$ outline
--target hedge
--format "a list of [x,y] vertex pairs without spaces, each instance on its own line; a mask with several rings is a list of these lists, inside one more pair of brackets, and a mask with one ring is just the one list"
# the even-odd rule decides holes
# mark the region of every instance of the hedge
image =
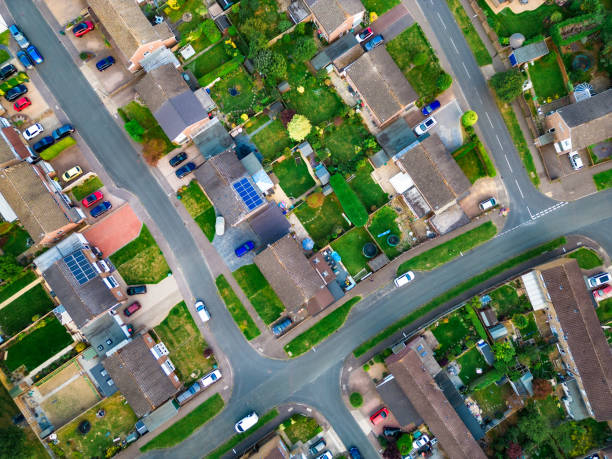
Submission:
[[368,222],[368,215],[367,211],[355,192],[351,189],[343,177],[339,174],[334,174],[330,179],[330,184],[334,191],[341,205],[345,212],[348,219],[357,227],[362,227]]
[[14,87],[25,82],[29,81],[28,75],[24,72],[19,72],[16,76],[9,79],[1,84],[0,85],[0,94],[3,95],[9,90]]
[[[553,26],[551,32],[552,37],[557,46],[563,46],[575,42],[600,30],[603,25],[603,19],[601,15],[596,13],[592,13],[571,18],[561,22]],[[561,30],[568,25],[579,24],[582,23],[585,28],[593,24],[595,26],[564,39],[561,36]]]
[[215,79],[220,78],[230,73],[241,65],[245,58],[244,56],[240,55],[233,58],[229,61],[218,67],[214,70],[204,75],[198,79],[199,86],[205,87],[212,83]]
[[42,152],[40,153],[40,157],[44,160],[48,161],[53,159],[59,155],[62,151],[71,146],[76,144],[76,142],[73,138],[69,136],[62,139],[51,146]]
[[489,155],[484,146],[479,139],[476,144],[477,153],[481,159],[486,171],[487,175],[490,177],[496,177],[497,173],[496,169]]

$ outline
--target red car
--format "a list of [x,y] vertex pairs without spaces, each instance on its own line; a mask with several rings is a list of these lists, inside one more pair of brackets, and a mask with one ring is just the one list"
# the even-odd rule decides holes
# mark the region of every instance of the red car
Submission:
[[593,292],[593,296],[596,301],[600,301],[612,295],[612,286],[606,285],[605,285],[601,288],[594,291]]
[[95,191],[97,192],[92,193],[82,200],[82,203],[84,207],[88,208],[95,204],[104,198],[103,193],[99,191]]
[[14,108],[16,111],[20,111],[31,105],[31,101],[26,97],[23,97],[19,99],[14,103]]
[[375,425],[385,421],[385,420],[389,415],[389,410],[385,407],[383,407],[372,415],[371,417],[370,415],[370,421]]
[[94,24],[90,21],[84,21],[74,26],[72,30],[75,37],[80,37],[84,35],[95,28]]
[[126,317],[130,316],[134,313],[141,309],[141,306],[139,302],[135,302],[125,308],[123,312]]

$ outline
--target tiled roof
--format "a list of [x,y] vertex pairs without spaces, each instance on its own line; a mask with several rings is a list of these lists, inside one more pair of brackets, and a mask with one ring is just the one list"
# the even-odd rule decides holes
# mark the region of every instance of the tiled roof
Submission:
[[366,9],[359,0],[306,0],[307,5],[313,13],[319,23],[326,33],[330,34],[343,24],[346,19],[360,13]]
[[528,62],[541,57],[548,54],[549,52],[548,48],[545,41],[539,41],[541,42],[532,43],[528,45],[519,48],[513,51],[514,56],[516,59],[518,65]]

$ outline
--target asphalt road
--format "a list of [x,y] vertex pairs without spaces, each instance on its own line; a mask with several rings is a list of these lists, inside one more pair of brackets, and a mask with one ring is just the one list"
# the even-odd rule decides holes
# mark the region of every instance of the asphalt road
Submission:
[[[430,273],[419,274],[411,286],[391,291],[387,296],[374,295],[365,299],[355,307],[344,327],[314,350],[291,362],[263,358],[246,342],[219,298],[205,261],[171,202],[132,147],[125,134],[114,121],[30,0],[5,0],[16,21],[47,59],[37,70],[80,133],[117,184],[138,196],[145,208],[162,232],[175,256],[194,296],[205,298],[213,316],[210,326],[222,351],[229,357],[234,373],[234,386],[231,399],[220,415],[185,441],[168,451],[147,452],[146,457],[200,457],[213,449],[233,434],[233,424],[249,410],[254,409],[261,414],[280,403],[299,401],[313,405],[330,421],[345,444],[358,446],[366,458],[377,458],[377,453],[359,428],[340,398],[340,371],[344,360],[356,346],[416,308],[457,284],[529,248],[561,235],[577,232],[596,238],[608,250],[612,250],[611,218],[601,218],[612,215],[612,191],[604,192],[567,205],[534,220],[526,213],[520,225],[460,258]],[[534,215],[538,209],[549,207],[552,202],[538,193],[530,183],[518,161],[509,139],[501,153],[507,154],[514,171],[514,177],[520,185]],[[500,135],[508,135],[496,109],[490,106],[488,111],[495,123],[499,122],[504,131]],[[482,129],[495,140],[497,132],[488,129]],[[456,37],[456,45],[460,46],[463,40]],[[473,78],[480,74],[475,68]]]

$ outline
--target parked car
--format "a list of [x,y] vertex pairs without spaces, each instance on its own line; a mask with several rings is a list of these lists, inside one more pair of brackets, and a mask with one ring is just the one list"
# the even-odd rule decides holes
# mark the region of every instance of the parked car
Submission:
[[95,191],[95,192],[82,199],[82,205],[87,208],[91,207],[92,206],[104,198],[103,193],[100,191]]
[[419,449],[425,446],[429,443],[429,437],[426,435],[421,435],[421,436],[414,440],[413,443],[413,448],[418,450]]
[[321,439],[314,443],[309,449],[310,453],[314,455],[319,453],[324,450],[326,446],[326,442],[322,437]]
[[362,459],[362,457],[357,447],[353,446],[354,447],[350,447],[349,450],[350,459]]
[[384,421],[389,415],[389,410],[385,407],[383,407],[372,415],[370,416],[370,420],[372,424],[376,425]]
[[187,155],[185,152],[181,152],[176,155],[172,157],[169,161],[170,166],[175,167],[182,163],[183,162],[187,159]]
[[9,27],[9,30],[12,36],[15,40],[19,46],[19,47],[23,49],[27,48],[30,44],[30,43],[26,37],[15,24]]
[[107,56],[96,63],[96,67],[98,71],[103,71],[111,66],[115,63],[115,60],[113,56]]
[[218,216],[216,217],[215,226],[215,231],[216,235],[221,236],[224,234],[225,228],[225,220],[223,216]]
[[189,174],[190,173],[196,168],[195,163],[191,162],[189,162],[183,166],[178,169],[177,169],[175,173],[178,178],[182,178]]
[[571,165],[574,170],[578,170],[582,168],[583,166],[583,162],[580,156],[577,152],[570,152],[569,156],[569,160]]
[[54,143],[54,141],[53,137],[49,136],[45,136],[40,140],[33,145],[32,148],[36,153],[39,153],[43,151],[49,147]]
[[593,292],[594,299],[597,301],[600,301],[611,296],[612,296],[612,286],[606,285],[601,288],[594,291]]
[[73,33],[75,37],[81,37],[89,32],[95,28],[94,24],[90,21],[85,21],[75,25],[72,30]]
[[392,427],[386,426],[383,430],[383,435],[389,437],[394,437],[401,433],[402,432],[401,428],[396,427]]
[[315,459],[333,459],[333,454],[328,450],[322,454],[316,457],[318,458]]
[[20,84],[15,86],[7,91],[6,92],[4,96],[7,101],[12,102],[28,92],[27,88],[24,84]]
[[368,27],[359,33],[355,35],[356,38],[359,43],[363,42],[370,38],[373,34],[372,28]]
[[384,43],[384,37],[381,35],[377,35],[365,43],[363,47],[366,52],[370,51],[380,45]]
[[407,284],[413,280],[414,280],[415,276],[413,272],[409,271],[394,279],[394,282],[396,286],[397,287],[401,287]]
[[147,290],[146,285],[141,285],[137,286],[132,286],[128,287],[126,291],[128,295],[146,294]]
[[596,274],[588,278],[587,282],[590,288],[594,288],[599,286],[610,282],[611,278],[610,274],[606,272],[602,272],[597,274]]
[[32,62],[25,51],[21,50],[19,50],[16,55],[21,64],[25,67],[26,71],[28,69],[34,68],[32,67],[34,66]]
[[80,167],[80,166],[77,165],[68,170],[62,174],[62,179],[66,182],[68,182],[82,175],[83,171]]
[[17,69],[14,65],[10,64],[9,64],[1,68],[0,69],[0,80],[5,80],[15,73],[17,73]]
[[31,105],[31,101],[27,97],[23,97],[19,99],[13,104],[15,111],[21,111]]
[[207,322],[211,317],[203,301],[199,300],[197,300],[195,304],[195,308],[199,316],[203,322]]
[[45,61],[42,55],[34,45],[30,45],[26,50],[29,57],[31,61],[35,64],[41,64]]
[[74,127],[70,124],[65,124],[59,128],[55,129],[52,134],[53,138],[57,141],[69,135],[75,131]]
[[424,134],[434,127],[437,123],[437,122],[434,117],[430,117],[426,119],[423,122],[413,128],[414,131],[417,136],[420,136]]
[[427,105],[422,108],[421,111],[423,115],[427,116],[429,115],[439,108],[440,108],[441,104],[438,100],[434,100]]
[[255,246],[253,241],[248,241],[246,242],[235,249],[235,253],[237,257],[241,257],[250,251],[254,249]]
[[202,389],[199,383],[195,381],[188,389],[181,393],[176,397],[176,402],[180,405],[184,404],[186,402]]
[[44,131],[44,128],[41,123],[37,123],[30,126],[26,129],[24,130],[22,134],[25,140],[27,141],[31,140],[36,137]]
[[238,433],[242,433],[251,428],[257,423],[259,419],[257,414],[255,412],[251,412],[235,424],[235,429]]
[[221,371],[217,369],[212,371],[202,378],[200,381],[201,386],[204,388],[208,387],[218,381],[222,376]]
[[479,208],[483,211],[485,211],[496,206],[497,202],[495,198],[492,197],[487,199],[480,202],[479,204]]
[[90,212],[90,213],[93,218],[96,218],[105,213],[112,208],[112,204],[108,201],[104,201],[93,208]]
[[272,327],[272,331],[275,336],[280,336],[292,323],[292,322],[291,318],[287,317],[286,317]]
[[141,309],[141,306],[139,302],[135,302],[125,308],[123,312],[126,317],[129,317],[136,312]]

